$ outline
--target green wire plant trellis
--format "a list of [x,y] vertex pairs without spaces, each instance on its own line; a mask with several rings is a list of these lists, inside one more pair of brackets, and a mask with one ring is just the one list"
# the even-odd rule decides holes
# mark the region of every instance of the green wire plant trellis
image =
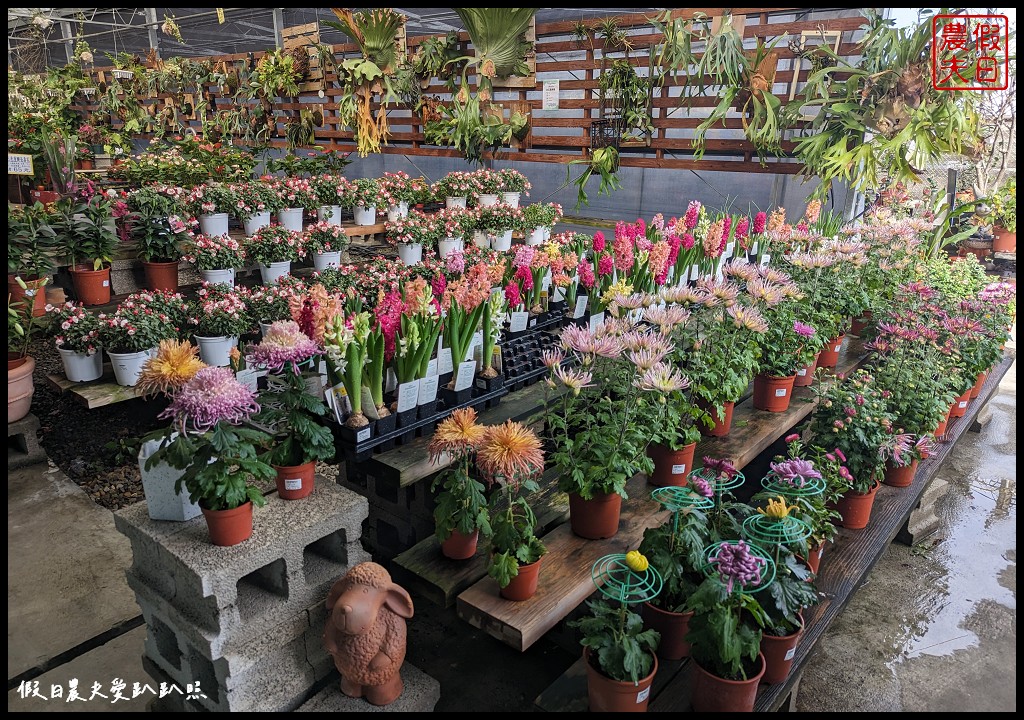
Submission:
[[634,571],[627,565],[626,554],[608,554],[596,560],[592,567],[591,573],[594,584],[605,597],[616,600],[625,605],[649,602],[659,594],[663,585],[662,575],[652,566],[643,571]]
[[776,571],[776,563],[768,553],[755,543],[751,542],[732,540],[725,540],[713,544],[704,549],[704,556],[706,563],[704,567],[705,574],[710,577],[715,575],[717,571],[713,562],[721,548],[726,545],[735,545],[739,542],[743,542],[748,548],[751,555],[763,561],[764,565],[759,580],[756,584],[743,586],[738,588],[740,592],[751,594],[765,590],[774,582]]
[[775,546],[782,544],[789,544],[798,542],[810,537],[812,529],[808,524],[797,518],[789,516],[780,519],[770,518],[758,513],[747,518],[743,524],[743,531],[750,539]]
[[826,489],[826,481],[820,477],[802,478],[805,485],[797,486],[780,480],[771,470],[761,481],[761,485],[766,491],[789,497],[813,497],[823,494]]
[[710,484],[716,496],[720,496],[724,493],[742,486],[745,482],[745,477],[743,473],[737,470],[731,478],[724,474],[711,471],[706,468],[702,467],[691,472],[691,476],[699,477]]

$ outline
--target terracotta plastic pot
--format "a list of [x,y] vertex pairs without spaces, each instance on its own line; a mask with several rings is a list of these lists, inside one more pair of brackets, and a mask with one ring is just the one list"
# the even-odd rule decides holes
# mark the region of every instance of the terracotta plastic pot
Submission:
[[506,587],[500,589],[500,595],[504,598],[511,601],[525,601],[534,595],[538,586],[539,574],[542,558],[532,563],[519,566],[517,574]]
[[658,631],[661,636],[657,651],[658,657],[664,660],[678,660],[690,656],[690,643],[685,639],[689,629],[689,623],[694,614],[692,611],[683,613],[670,612],[659,608],[649,603],[644,603],[641,608],[641,614],[643,618],[645,627]]
[[909,487],[913,482],[919,462],[918,460],[914,460],[909,465],[901,467],[897,467],[887,463],[883,481],[887,485],[894,487]]
[[575,493],[569,493],[570,517],[571,530],[577,535],[586,539],[600,539],[612,537],[618,532],[618,528],[621,508],[621,496],[615,493],[595,495],[592,499],[586,500]]
[[975,384],[970,391],[970,399],[972,400],[977,399],[980,395],[985,382],[987,380],[988,372],[981,372],[978,376]]
[[[30,278],[22,277],[28,288],[37,290],[33,298],[32,313],[33,317],[39,317],[45,314],[45,308],[46,302],[45,292],[39,284],[39,278]],[[26,290],[22,289],[15,276],[16,275],[8,274],[8,291],[10,298],[10,303],[13,305],[24,301],[26,297]]]
[[789,407],[796,376],[780,377],[758,375],[754,377],[753,400],[753,405],[755,409],[772,412],[785,412]]
[[866,493],[849,492],[840,498],[837,504],[837,510],[842,517],[841,526],[848,529],[862,529],[866,527],[869,520],[874,499],[880,484],[877,480],[871,489]]
[[809,570],[816,575],[819,573],[821,560],[822,559],[825,547],[825,543],[823,542],[809,548],[807,559],[805,557],[805,563]]
[[696,712],[752,712],[759,683],[766,667],[764,656],[759,654],[760,671],[748,679],[735,681],[721,678],[707,671],[698,664],[694,662],[693,689],[691,702],[692,710]]
[[794,387],[807,387],[813,384],[814,372],[817,366],[818,358],[820,353],[815,355],[814,360],[806,366],[798,370],[794,382]]
[[700,425],[701,434],[716,437],[723,437],[728,435],[730,431],[735,403],[733,402],[723,402],[723,417],[720,417],[714,408],[701,404],[702,409],[710,416],[714,424],[711,428],[707,428],[702,422]]
[[147,287],[152,290],[160,290],[174,292],[178,290],[178,262],[149,262],[143,261],[143,265]]
[[834,369],[838,362],[838,357],[846,335],[841,333],[835,338],[829,341],[819,354],[817,363],[817,367],[830,369]]
[[285,500],[298,500],[308,496],[313,492],[315,473],[315,462],[309,462],[295,466],[273,466],[277,472],[276,483],[279,496]]
[[1006,229],[996,225],[993,229],[993,235],[992,252],[1015,253],[1016,243],[1016,233],[1007,231]]
[[70,269],[74,289],[78,300],[87,306],[103,305],[110,302],[111,293],[110,282],[110,268],[106,267],[99,270],[93,270],[84,265]]
[[651,443],[647,450],[648,455],[654,462],[654,470],[649,478],[649,482],[658,487],[671,486],[686,486],[688,474],[692,470],[696,443],[691,443],[678,450],[672,450],[668,447],[659,443]]
[[8,367],[8,423],[16,422],[26,416],[29,412],[34,391],[33,372],[35,368],[34,358],[30,356],[12,359],[9,352]]
[[858,318],[854,318],[851,323],[851,334],[860,337],[871,321],[873,316],[871,310],[865,312]]
[[472,557],[476,554],[479,535],[479,530],[475,530],[472,534],[466,535],[454,529],[450,537],[441,543],[442,554],[449,559],[460,560],[468,559]]
[[652,683],[658,669],[658,660],[656,655],[652,655],[653,663],[651,672],[647,677],[640,679],[638,683],[618,681],[605,675],[592,664],[590,648],[584,648],[584,659],[587,671],[588,702],[590,712],[646,712],[650,697]]
[[253,506],[251,502],[247,502],[237,508],[226,510],[210,510],[202,507],[202,512],[206,519],[210,538],[212,544],[225,547],[236,545],[251,537],[253,530]]
[[784,636],[774,636],[763,632],[760,648],[765,661],[765,669],[761,681],[770,684],[775,684],[783,682],[788,678],[793,664],[797,645],[802,635],[804,628],[803,614],[799,614],[800,628],[794,633]]
[[971,389],[968,389],[955,400],[951,408],[950,418],[958,418],[962,417],[966,414],[968,405],[970,401]]

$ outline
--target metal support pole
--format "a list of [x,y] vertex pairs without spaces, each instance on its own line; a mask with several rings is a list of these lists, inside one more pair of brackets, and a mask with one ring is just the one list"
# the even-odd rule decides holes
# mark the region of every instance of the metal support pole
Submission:
[[74,59],[74,48],[73,33],[71,27],[71,23],[67,21],[61,21],[61,30],[66,52],[67,62],[70,64]]
[[150,48],[154,51],[157,59],[161,59],[159,44],[159,35],[157,27],[158,21],[155,7],[147,7],[145,11]]
[[272,12],[273,16],[273,20],[275,43],[276,48],[281,49],[283,46],[283,14],[281,8],[274,8]]

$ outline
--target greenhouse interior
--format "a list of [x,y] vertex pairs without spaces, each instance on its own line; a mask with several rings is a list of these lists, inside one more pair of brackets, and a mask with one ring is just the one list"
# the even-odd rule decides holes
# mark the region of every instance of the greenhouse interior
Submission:
[[1015,8],[8,8],[8,711],[769,712],[972,712],[1016,710],[1016,86]]

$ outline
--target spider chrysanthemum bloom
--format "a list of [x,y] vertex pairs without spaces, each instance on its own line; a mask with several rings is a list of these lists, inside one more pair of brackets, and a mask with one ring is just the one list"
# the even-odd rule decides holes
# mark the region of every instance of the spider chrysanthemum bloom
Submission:
[[767,331],[768,327],[768,323],[760,313],[754,308],[750,308],[739,305],[734,305],[726,310],[732,319],[735,326],[741,328],[754,332],[763,333]]
[[145,396],[155,395],[161,392],[170,395],[189,381],[202,369],[208,366],[198,358],[198,348],[187,341],[161,340],[156,357],[145,361],[135,390]]
[[550,369],[559,365],[564,359],[564,355],[560,350],[554,349],[548,349],[550,350],[545,350],[542,356],[542,361],[545,366]]
[[768,282],[759,277],[755,277],[747,282],[747,292],[754,299],[764,303],[767,307],[773,307],[781,302],[783,298],[783,292],[781,286]]
[[260,410],[255,394],[237,380],[231,370],[221,367],[206,367],[199,370],[194,377],[177,390],[169,407],[160,414],[159,418],[172,418],[181,432],[195,431],[200,433],[208,431],[221,422],[237,425],[247,420]]
[[663,288],[661,295],[665,302],[684,305],[691,304],[699,304],[706,293],[691,286],[682,286],[680,287]]
[[757,270],[755,266],[746,262],[740,262],[732,261],[722,266],[722,273],[724,277],[730,278],[736,280],[749,281],[757,276]]
[[788,517],[791,511],[800,509],[795,505],[789,505],[783,496],[779,496],[768,500],[767,508],[758,508],[756,512],[772,520],[780,521]]
[[644,372],[637,381],[637,386],[642,390],[664,394],[687,389],[691,383],[677,370],[663,363],[659,363]]
[[478,448],[483,441],[487,433],[487,427],[477,424],[477,411],[472,408],[461,408],[454,411],[450,416],[439,423],[428,446],[428,451],[432,461],[436,461],[445,454],[460,457]]
[[280,370],[287,365],[291,366],[293,371],[297,371],[298,365],[321,353],[322,349],[302,331],[294,321],[279,321],[272,324],[260,343],[250,349],[248,359],[254,364],[263,365],[272,370]]
[[666,354],[657,351],[645,349],[634,351],[629,351],[627,358],[642,372],[649,370],[661,362]]
[[554,377],[564,386],[573,392],[574,395],[578,395],[583,388],[592,386],[592,373],[578,369],[567,369],[559,365],[553,368]]
[[517,483],[543,470],[544,464],[544,453],[539,439],[533,431],[520,423],[509,420],[500,425],[487,428],[484,440],[480,444],[477,451],[477,465],[484,474],[492,478],[501,477],[512,483]]

